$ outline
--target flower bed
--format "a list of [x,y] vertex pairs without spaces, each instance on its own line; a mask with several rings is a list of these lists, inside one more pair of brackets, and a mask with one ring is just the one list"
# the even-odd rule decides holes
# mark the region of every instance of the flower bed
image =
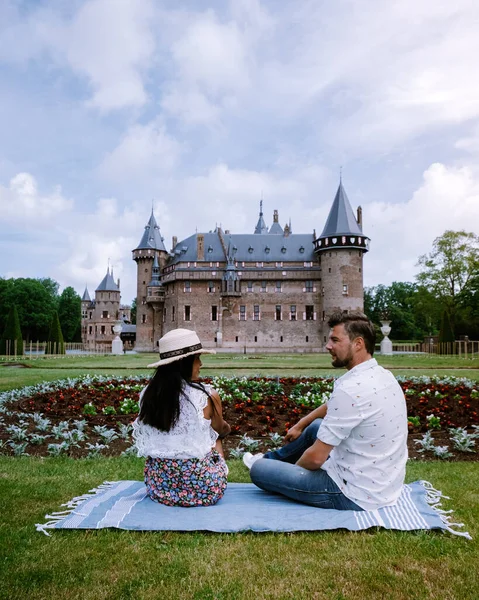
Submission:
[[[8,454],[57,455],[66,454],[77,457],[131,453],[130,424],[138,412],[139,391],[147,384],[147,379],[140,377],[117,379],[98,376],[75,378],[29,387],[0,394],[1,452]],[[283,435],[289,427],[314,408],[326,402],[332,392],[334,378],[235,378],[215,377],[201,380],[214,386],[219,392],[223,402],[225,419],[232,425],[232,434],[224,443],[228,452],[237,446],[242,436],[260,441],[260,450],[278,443],[277,435]],[[462,378],[417,377],[401,378],[397,378],[405,393],[408,408],[411,456],[477,460],[478,456],[475,440],[478,434],[479,392],[475,382]],[[447,450],[439,452],[433,449],[446,446]],[[421,442],[426,432],[431,439]]]

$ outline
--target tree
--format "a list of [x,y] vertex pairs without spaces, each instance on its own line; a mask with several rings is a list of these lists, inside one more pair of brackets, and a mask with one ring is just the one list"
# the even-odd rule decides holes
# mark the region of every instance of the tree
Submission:
[[75,337],[78,331],[81,331],[81,298],[72,287],[66,287],[60,296],[58,304],[58,315],[65,341],[70,342],[76,341]]
[[137,305],[137,301],[136,297],[135,297],[132,302],[131,307],[131,322],[132,324],[136,324]]
[[[20,278],[0,281],[0,313],[4,320],[12,303],[16,305],[23,333],[27,341],[46,340],[48,335],[49,327],[53,314],[57,307],[58,298],[57,294],[58,284],[52,279],[41,279]],[[5,320],[0,325],[5,325]]]
[[65,349],[64,340],[57,311],[55,311],[51,321],[50,326],[47,342],[45,353],[48,354],[65,354]]
[[23,340],[18,313],[15,305],[12,305],[9,311],[4,331],[0,343],[0,354],[3,355],[7,354],[10,355],[23,355]]
[[479,236],[463,231],[453,231],[449,230],[434,240],[432,252],[419,258],[418,265],[423,269],[417,276],[418,282],[429,289],[440,302],[445,314],[445,318],[449,320],[449,328],[454,332],[463,297],[470,292],[475,277],[479,270]]

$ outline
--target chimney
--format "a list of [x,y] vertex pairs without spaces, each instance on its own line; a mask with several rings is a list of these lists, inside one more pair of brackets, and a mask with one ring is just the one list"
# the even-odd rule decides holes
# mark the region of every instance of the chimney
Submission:
[[357,220],[358,224],[362,230],[362,207],[360,206],[358,206],[357,213]]
[[176,247],[177,243],[177,236],[172,236],[172,250]]
[[204,235],[202,234],[197,234],[197,260],[200,261],[204,261],[205,259],[204,246]]
[[278,210],[276,208],[274,211],[273,217],[273,221],[274,223],[278,223],[278,218],[279,218],[278,214]]

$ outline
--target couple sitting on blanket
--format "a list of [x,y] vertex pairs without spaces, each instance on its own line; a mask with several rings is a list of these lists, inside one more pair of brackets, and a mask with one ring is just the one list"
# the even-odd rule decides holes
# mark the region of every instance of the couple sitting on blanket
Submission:
[[[396,504],[404,481],[407,456],[407,419],[405,397],[393,374],[378,365],[372,357],[375,344],[375,327],[361,312],[337,313],[332,315],[328,323],[331,329],[327,349],[332,357],[333,367],[346,367],[347,373],[335,381],[334,390],[328,402],[312,411],[289,430],[285,437],[286,445],[278,450],[257,455],[245,454],[243,460],[250,470],[251,479],[258,487],[315,507],[343,510],[372,510]],[[156,373],[141,395],[140,413],[134,424],[134,436],[139,455],[147,458],[144,473],[149,498],[164,504],[179,506],[206,506],[214,504],[222,497],[226,489],[228,469],[223,456],[221,438],[229,434],[230,426],[223,418],[220,396],[210,387],[197,382],[201,365],[200,354],[215,352],[203,348],[195,332],[183,329],[169,331],[159,342],[160,361],[151,366],[157,367]]]

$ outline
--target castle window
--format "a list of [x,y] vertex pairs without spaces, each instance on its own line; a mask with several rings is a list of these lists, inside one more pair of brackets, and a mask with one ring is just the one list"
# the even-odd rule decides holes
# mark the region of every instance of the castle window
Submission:
[[214,293],[215,291],[215,285],[213,281],[209,281],[207,285],[207,292],[210,293]]
[[328,270],[329,273],[333,272],[332,271],[331,267],[329,267]]
[[281,249],[281,251],[283,254],[286,253],[287,249],[284,245]]
[[261,280],[261,287],[260,291],[263,292],[267,292],[267,282],[263,280],[262,282]]
[[304,253],[305,251],[305,250],[304,246],[301,246],[299,250],[300,253]]
[[283,340],[283,336],[280,336],[280,341],[282,344]]
[[305,320],[315,320],[316,315],[315,314],[314,309],[314,305],[306,305],[305,308]]
[[247,291],[249,292],[253,292],[253,283],[252,281],[248,281],[247,284]]
[[263,267],[263,262],[256,262],[256,267]]
[[305,261],[304,263],[304,267],[312,267],[313,265],[314,264],[310,261]]
[[326,319],[326,315],[325,311],[322,311],[322,321],[325,321]]
[[104,325],[102,325],[101,328],[101,333],[102,335],[105,334],[106,329]]
[[305,340],[307,344],[309,341],[309,336],[306,336],[306,340]]
[[244,305],[240,305],[239,318],[240,321],[245,321],[246,319],[246,306]]
[[217,321],[218,319],[218,307],[214,305],[211,308],[211,320],[213,321]]
[[111,334],[115,333],[113,331],[113,326],[111,326]]
[[167,311],[165,307],[163,310],[163,323],[167,322],[166,321],[166,317]]
[[304,292],[312,292],[314,291],[313,282],[312,280],[309,280],[305,282]]
[[257,336],[254,336],[254,341],[256,344],[257,340]]
[[290,308],[290,320],[292,321],[296,321],[297,315],[296,309],[296,305],[291,305]]
[[343,295],[348,295],[348,286],[347,284],[343,284],[343,292],[342,290]]
[[175,308],[173,305],[172,310],[172,322],[176,321],[175,320]]
[[275,286],[275,291],[277,292],[281,292],[282,290],[282,282],[280,281],[276,281]]
[[146,267],[145,269],[145,273],[148,273],[148,269]]
[[283,262],[276,262],[276,267],[283,267]]
[[89,317],[91,320],[92,316],[92,312],[89,313]]
[[142,322],[143,324],[147,322],[147,318],[146,314],[142,314]]
[[281,321],[282,319],[281,305],[276,305],[275,310],[275,320]]
[[251,255],[254,251],[254,248],[251,246],[249,246],[248,251]]
[[186,321],[190,321],[191,319],[191,306],[189,305],[185,305],[184,308],[184,320]]
[[360,269],[359,267],[359,273],[363,272],[362,271],[361,267]]
[[184,282],[184,292],[189,293],[191,292],[191,282],[187,280],[187,281]]
[[235,342],[238,342],[239,341],[239,337],[237,336],[235,336]]
[[102,311],[102,318],[109,318],[109,316],[108,311]]
[[92,334],[93,332],[93,326],[89,326],[89,334]]
[[259,321],[260,319],[260,306],[258,305],[254,305],[253,320],[255,321]]

